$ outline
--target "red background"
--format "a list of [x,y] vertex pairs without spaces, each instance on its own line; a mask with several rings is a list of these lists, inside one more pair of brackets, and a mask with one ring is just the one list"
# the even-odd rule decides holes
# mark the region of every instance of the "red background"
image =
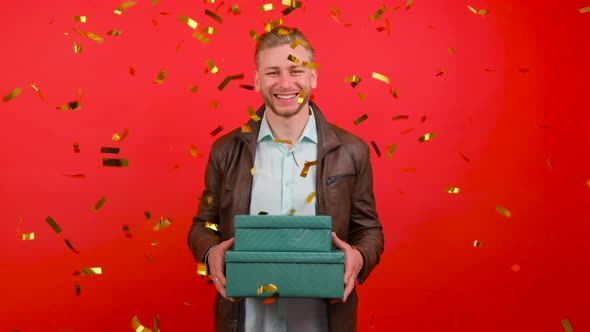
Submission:
[[[214,139],[209,133],[221,124],[224,133],[248,120],[247,108],[260,106],[260,97],[254,92],[239,88],[238,83],[253,84],[253,41],[247,32],[263,33],[266,21],[281,18],[285,24],[300,26],[316,48],[320,84],[313,97],[331,121],[377,144],[382,155],[372,154],[378,210],[384,226],[386,249],[381,262],[365,285],[359,287],[358,331],[563,331],[562,320],[568,319],[575,331],[590,331],[589,274],[590,197],[589,104],[590,13],[579,13],[588,1],[415,1],[408,10],[405,1],[303,1],[303,7],[284,17],[279,0],[272,11],[258,12],[264,2],[230,1],[206,4],[202,1],[139,1],[120,15],[113,14],[121,1],[11,1],[0,12],[2,47],[0,93],[4,97],[19,86],[23,93],[0,105],[1,158],[0,191],[2,226],[0,237],[1,331],[128,331],[134,315],[149,328],[158,314],[162,331],[211,331],[214,288],[199,278],[185,240],[201,190],[206,156]],[[190,36],[195,31],[178,19],[183,14],[198,22],[197,32],[210,25],[218,30],[207,45]],[[102,167],[104,146],[121,147],[119,157],[130,160],[127,168]],[[67,112],[55,108],[77,99],[81,88],[81,109]],[[102,266],[103,275],[72,276],[76,270]],[[222,92],[216,88],[226,76],[242,73],[245,79],[230,82]],[[155,232],[152,227],[161,217],[173,220],[171,226]],[[58,235],[43,221],[50,215],[64,230]],[[104,37],[103,44],[79,35],[72,28]],[[358,74],[363,79],[354,89],[343,78]],[[370,77],[373,71],[390,77],[391,86]],[[127,128],[130,134],[118,144],[111,137]],[[206,73],[208,58],[218,66],[219,74]],[[35,232],[35,240],[21,241],[17,233]],[[368,19],[384,4],[388,10],[377,20]],[[205,14],[207,8],[223,18],[221,25]],[[162,84],[152,83],[162,69],[168,73]],[[103,195],[107,200],[96,213],[91,209]],[[433,131],[434,139],[420,144],[418,138]],[[232,3],[240,6],[239,16],[227,13]],[[333,19],[331,4],[340,10],[340,23]],[[391,143],[398,145],[390,160],[385,156]],[[496,211],[496,205],[511,211],[510,219]],[[444,192],[449,185],[461,188],[457,195]],[[475,15],[468,7],[488,10],[487,15]],[[356,126],[352,122],[365,113],[369,119]],[[129,224],[132,238],[126,238],[121,226]],[[123,31],[119,37],[106,35],[111,28]],[[63,241],[67,238],[80,253],[73,253]],[[205,157],[191,156],[191,144]],[[87,23],[75,22],[77,15],[86,15]],[[409,115],[407,120],[391,121],[396,115]],[[74,54],[74,41],[82,47],[82,53]],[[398,99],[390,95],[390,88],[398,89]],[[38,86],[43,99],[28,84]],[[79,143],[80,153],[75,153],[72,144]],[[379,31],[388,22],[391,31]],[[86,178],[67,177],[82,173]]]

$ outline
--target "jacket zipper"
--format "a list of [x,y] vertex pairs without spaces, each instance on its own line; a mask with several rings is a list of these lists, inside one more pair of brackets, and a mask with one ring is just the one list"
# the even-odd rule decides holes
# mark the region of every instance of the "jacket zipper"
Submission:
[[350,177],[352,177],[356,175],[356,173],[349,173],[341,175],[328,177],[327,181],[327,185],[330,185],[334,183]]

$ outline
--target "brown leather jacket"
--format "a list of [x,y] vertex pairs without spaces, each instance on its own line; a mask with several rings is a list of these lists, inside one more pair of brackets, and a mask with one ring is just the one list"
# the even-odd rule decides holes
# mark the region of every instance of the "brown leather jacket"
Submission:
[[[364,266],[358,278],[359,283],[364,282],[379,261],[384,248],[382,226],[377,216],[373,191],[373,179],[368,145],[358,137],[327,122],[316,104],[310,103],[314,111],[318,134],[318,160],[316,180],[316,215],[328,215],[332,217],[333,230],[339,238],[356,247],[364,257]],[[254,165],[255,152],[260,122],[251,120],[248,123],[253,132],[245,133],[239,128],[217,139],[211,149],[205,175],[205,188],[202,194],[198,211],[194,219],[188,235],[188,244],[196,261],[203,262],[205,254],[210,247],[234,236],[233,215],[249,215],[252,179],[251,169]],[[244,331],[244,301],[233,303],[225,300],[218,294],[215,307],[215,331]],[[356,330],[357,293],[353,291],[346,303],[328,304],[330,331],[336,332]],[[206,221],[218,224],[218,234],[205,226]],[[256,113],[261,119],[265,109],[263,105]]]

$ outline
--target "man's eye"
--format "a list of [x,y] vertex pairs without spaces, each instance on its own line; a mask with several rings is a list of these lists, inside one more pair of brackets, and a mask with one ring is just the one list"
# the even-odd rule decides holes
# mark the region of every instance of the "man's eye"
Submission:
[[293,70],[292,73],[295,74],[299,74],[303,73],[303,70]]
[[267,75],[271,76],[275,76],[279,73],[275,72],[268,72]]

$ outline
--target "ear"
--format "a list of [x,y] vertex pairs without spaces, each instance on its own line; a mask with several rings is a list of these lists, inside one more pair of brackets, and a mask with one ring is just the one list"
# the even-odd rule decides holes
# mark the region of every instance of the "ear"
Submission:
[[317,86],[317,69],[312,69],[311,72],[311,88],[315,89]]
[[260,79],[258,70],[256,70],[255,73],[255,90],[256,92],[260,92],[260,83],[259,81]]

